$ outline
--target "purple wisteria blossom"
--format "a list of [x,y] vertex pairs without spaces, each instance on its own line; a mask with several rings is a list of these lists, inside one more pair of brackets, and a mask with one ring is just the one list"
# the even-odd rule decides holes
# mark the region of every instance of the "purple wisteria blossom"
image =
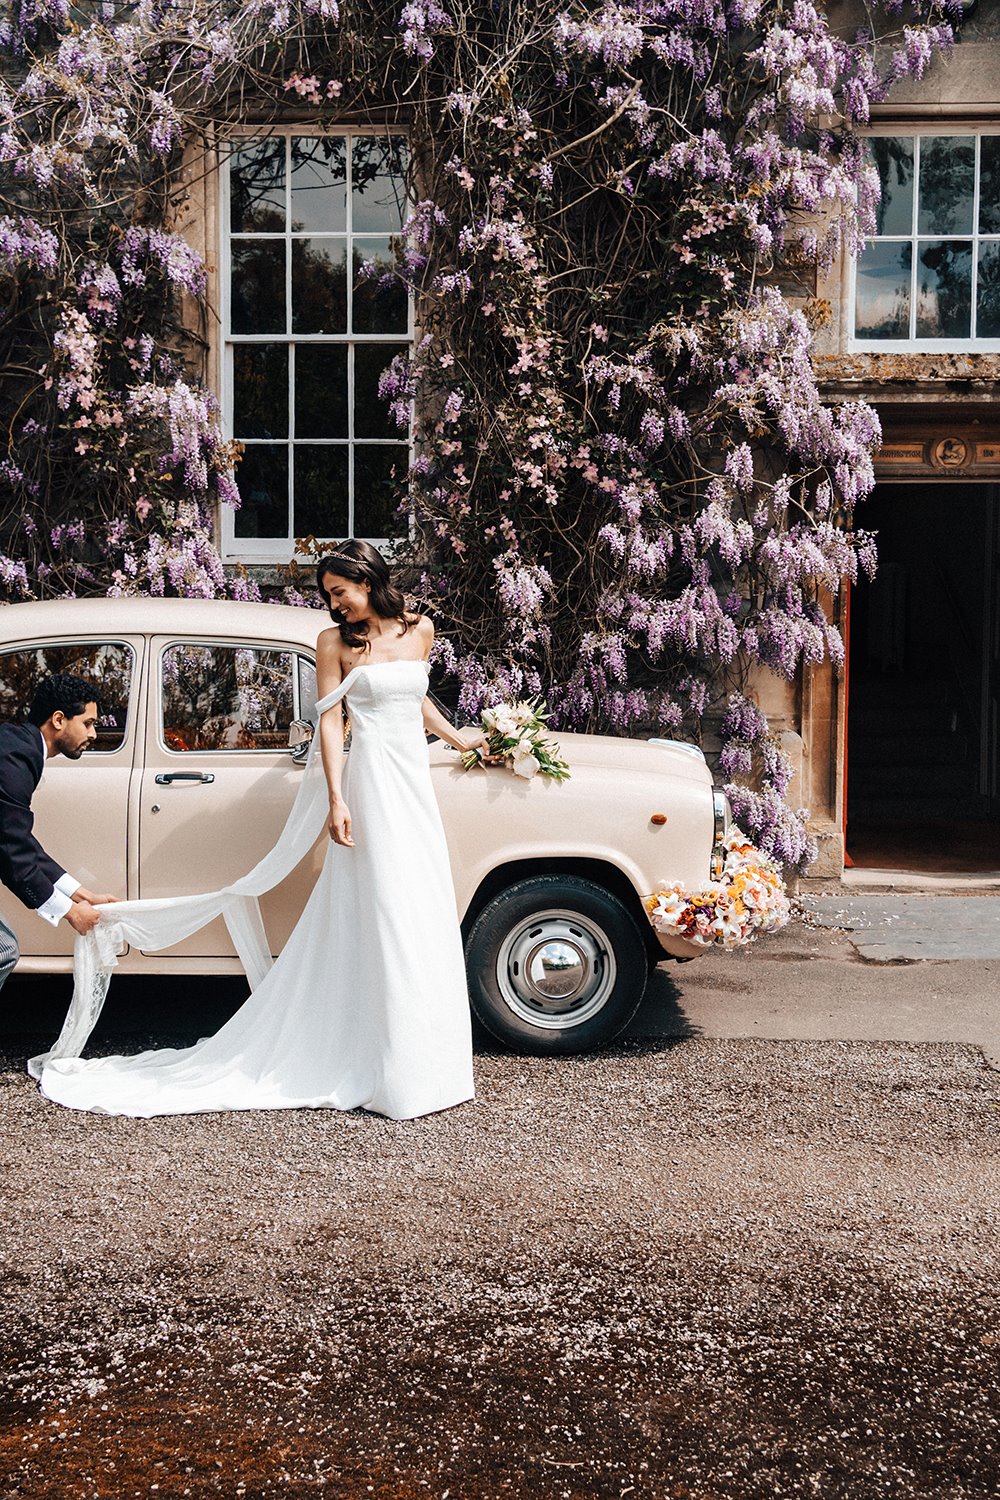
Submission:
[[[411,137],[409,219],[393,240],[394,264],[360,234],[355,312],[397,282],[413,301],[418,340],[388,339],[378,395],[401,441],[413,437],[413,464],[393,496],[414,594],[441,622],[434,663],[466,715],[499,695],[547,694],[558,727],[721,737],[720,765],[744,828],[791,865],[811,855],[803,814],[789,806],[789,763],[748,694],[754,673],[795,674],[843,658],[834,605],[843,583],[875,568],[874,540],[862,524],[880,429],[870,406],[821,400],[811,358],[815,307],[789,303],[775,285],[788,267],[856,251],[877,220],[879,184],[861,130],[898,80],[917,77],[953,42],[954,0],[876,3],[857,35],[817,0],[585,0],[548,10],[533,0],[455,9],[437,0],[155,0],[73,7],[65,0],[22,0],[0,18],[0,168],[6,209],[0,221],[7,452],[0,457],[0,587],[5,597],[99,591],[254,597],[258,586],[244,571],[223,568],[214,540],[220,506],[239,507],[239,446],[224,440],[218,404],[204,384],[216,309],[207,305],[209,269],[179,231],[191,203],[211,201],[217,153],[253,119],[322,135],[350,120],[404,120]],[[358,222],[378,204],[356,180]]]

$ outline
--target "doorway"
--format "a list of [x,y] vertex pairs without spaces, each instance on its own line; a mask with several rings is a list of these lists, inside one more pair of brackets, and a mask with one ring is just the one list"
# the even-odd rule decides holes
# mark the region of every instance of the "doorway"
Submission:
[[998,695],[1000,691],[998,493],[992,484],[877,485],[858,522],[878,534],[879,566],[875,581],[861,580],[852,591],[850,624],[846,850],[855,866],[949,872],[1000,870],[1000,803],[998,799]]

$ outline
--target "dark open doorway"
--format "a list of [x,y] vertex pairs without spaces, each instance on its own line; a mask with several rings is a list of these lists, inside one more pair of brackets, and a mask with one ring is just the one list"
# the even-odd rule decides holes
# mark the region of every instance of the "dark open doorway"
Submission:
[[997,793],[998,743],[998,496],[994,485],[951,484],[878,486],[859,517],[859,525],[878,532],[879,570],[874,582],[861,581],[852,592],[849,679],[847,805],[847,851],[855,866],[968,872],[1000,869],[1000,819]]

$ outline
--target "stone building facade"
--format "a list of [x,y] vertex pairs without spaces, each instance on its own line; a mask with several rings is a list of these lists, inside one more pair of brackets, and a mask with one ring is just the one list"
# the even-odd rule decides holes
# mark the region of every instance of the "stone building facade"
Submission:
[[[874,584],[863,580],[835,605],[848,646],[845,669],[808,668],[792,686],[763,676],[752,685],[797,769],[791,799],[809,808],[820,855],[813,874],[837,877],[847,864],[973,869],[1000,863],[1000,266],[1000,4],[972,4],[955,51],[934,63],[921,83],[899,88],[871,121],[872,148],[884,186],[879,232],[856,264],[848,258],[791,292],[819,314],[816,364],[829,401],[867,400],[877,408],[883,428],[876,490],[855,523],[879,533],[880,569]],[[413,334],[412,309],[383,300],[359,268],[387,257],[403,209],[386,132],[346,131],[332,147],[302,122],[258,140],[252,134],[217,174],[191,160],[179,227],[212,267],[209,301],[213,326],[204,328],[211,384],[221,395],[228,434],[248,445],[241,476],[244,508],[219,523],[223,558],[262,571],[287,562],[295,535],[381,535],[379,489],[407,449],[381,415],[374,384],[378,370]],[[850,31],[862,18],[854,0],[830,0],[833,24]],[[331,503],[314,515],[306,497],[318,476]],[[310,386],[323,392],[325,415],[311,409],[303,394]]]
[[[878,411],[883,434],[874,493],[856,516],[857,527],[878,532],[879,574],[852,587],[836,607],[848,647],[845,670],[809,669],[792,689],[770,681],[755,685],[801,770],[791,796],[810,808],[821,856],[812,874],[837,877],[845,866],[961,871],[1000,867],[1000,316],[1000,5],[982,0],[970,10],[952,54],[934,63],[921,83],[901,86],[871,119],[872,149],[884,186],[878,233],[856,263],[847,257],[802,292],[824,320],[816,340],[816,366],[830,401],[868,400]],[[847,25],[849,6],[831,5],[831,18]]]

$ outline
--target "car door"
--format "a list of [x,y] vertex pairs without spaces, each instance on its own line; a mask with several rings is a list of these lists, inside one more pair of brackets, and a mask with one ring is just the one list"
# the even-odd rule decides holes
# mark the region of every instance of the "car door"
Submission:
[[[294,720],[314,717],[315,665],[302,648],[274,643],[156,637],[151,644],[150,690],[147,703],[146,750],[139,801],[138,887],[142,898],[190,894],[224,887],[250,870],[278,839],[303,774],[288,751],[289,728]],[[285,882],[261,899],[262,913],[274,953],[280,951],[301,912],[319,870],[324,845],[319,841],[316,851]],[[171,955],[210,959],[234,957],[234,950],[221,918],[170,951]]]
[[[57,755],[46,761],[42,779],[32,799],[36,835],[46,852],[89,889],[125,897],[127,892],[129,800],[138,743],[138,704],[145,646],[141,637],[19,643],[0,650],[0,719],[22,720],[36,684],[45,675],[68,672],[92,682],[100,713],[96,744],[76,762]],[[9,891],[0,890],[0,913],[17,933],[26,968],[35,960],[64,957],[68,968],[76,935],[65,921],[55,926],[30,913]]]

